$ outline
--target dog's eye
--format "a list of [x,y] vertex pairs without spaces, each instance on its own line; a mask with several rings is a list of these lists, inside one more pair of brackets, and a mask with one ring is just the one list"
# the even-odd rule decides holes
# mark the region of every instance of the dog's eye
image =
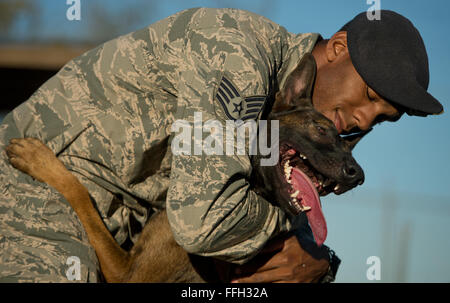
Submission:
[[321,135],[325,135],[326,133],[326,131],[324,127],[320,126],[316,126],[317,130]]

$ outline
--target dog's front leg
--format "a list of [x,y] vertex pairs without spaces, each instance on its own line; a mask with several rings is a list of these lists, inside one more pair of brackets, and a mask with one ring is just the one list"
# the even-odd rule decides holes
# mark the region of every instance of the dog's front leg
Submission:
[[95,209],[90,198],[87,190],[74,175],[69,172],[61,161],[56,157],[52,151],[39,140],[31,138],[23,139],[12,139],[6,150],[10,163],[16,168],[42,182],[46,183],[54,188],[62,194],[70,204],[77,214],[99,259],[100,265],[105,278],[109,282],[121,282],[123,275],[127,273],[130,267],[129,254],[120,247],[107,229],[98,213]]

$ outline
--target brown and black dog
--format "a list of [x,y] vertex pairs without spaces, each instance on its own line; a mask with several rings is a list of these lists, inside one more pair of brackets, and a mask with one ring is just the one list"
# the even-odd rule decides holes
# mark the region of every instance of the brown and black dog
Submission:
[[[326,235],[326,228],[321,220],[322,213],[318,201],[318,194],[323,195],[333,192],[340,194],[362,183],[364,179],[363,172],[350,153],[354,145],[365,134],[344,138],[340,137],[333,123],[313,108],[311,98],[316,66],[312,55],[307,54],[287,79],[283,89],[276,93],[270,108],[266,108],[268,120],[279,120],[279,143],[280,155],[278,163],[274,166],[261,166],[261,156],[252,156],[253,171],[250,182],[254,190],[267,199],[279,205],[292,214],[306,216],[316,241],[320,246]],[[67,170],[50,149],[37,139],[30,138],[12,139],[6,150],[11,164],[16,168],[53,187],[65,197],[77,214],[99,259],[102,272],[107,282],[192,282],[215,281],[226,279],[226,264],[211,259],[188,255],[174,240],[165,212],[161,211],[150,218],[133,248],[128,252],[122,249],[108,231],[91,201],[87,189]]]

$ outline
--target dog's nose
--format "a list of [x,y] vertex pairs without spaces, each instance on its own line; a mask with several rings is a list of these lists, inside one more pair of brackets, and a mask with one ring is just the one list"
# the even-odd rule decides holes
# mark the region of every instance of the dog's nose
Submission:
[[348,166],[344,167],[344,174],[348,177],[353,177],[356,173],[356,168],[353,166]]
[[346,163],[346,164],[343,168],[343,172],[344,176],[349,182],[350,183],[357,185],[361,185],[364,181],[364,173],[362,169],[357,163],[353,161],[350,161]]

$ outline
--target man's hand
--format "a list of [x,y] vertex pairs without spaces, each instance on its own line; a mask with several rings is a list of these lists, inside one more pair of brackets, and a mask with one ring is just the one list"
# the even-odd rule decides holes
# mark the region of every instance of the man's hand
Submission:
[[278,238],[268,243],[261,253],[249,262],[241,266],[236,268],[235,275],[231,282],[244,283],[269,283],[273,282],[280,283],[303,283],[318,282],[321,277],[326,274],[329,266],[328,260],[323,259],[317,260],[308,254],[300,245],[295,235],[285,238]]

